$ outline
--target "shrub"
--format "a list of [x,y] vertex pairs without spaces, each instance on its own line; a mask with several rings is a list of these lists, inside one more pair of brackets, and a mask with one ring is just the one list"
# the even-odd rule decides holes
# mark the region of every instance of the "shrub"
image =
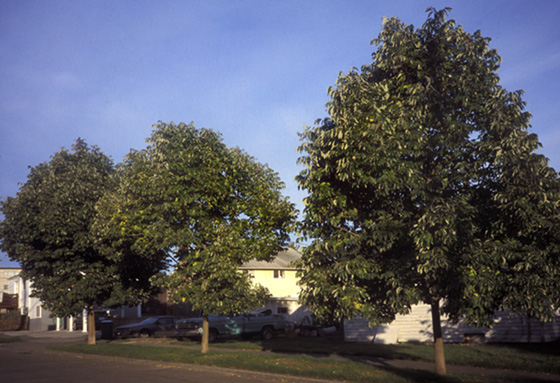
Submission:
[[21,315],[18,310],[14,310],[4,313],[0,314],[0,331],[15,331],[24,329],[25,317]]

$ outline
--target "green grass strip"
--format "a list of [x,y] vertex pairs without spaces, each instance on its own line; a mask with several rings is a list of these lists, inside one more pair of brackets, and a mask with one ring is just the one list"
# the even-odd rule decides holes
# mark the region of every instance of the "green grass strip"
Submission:
[[[525,343],[497,344],[490,344],[470,346],[458,344],[446,344],[444,348],[446,361],[449,364],[498,369],[505,369],[560,374],[560,342],[529,344]],[[387,345],[364,343],[353,343],[340,341],[326,340],[319,338],[301,338],[295,339],[280,338],[269,341],[239,342],[229,341],[212,344],[211,348],[242,350],[257,350],[289,353],[337,355],[348,356],[367,356],[391,359],[434,361],[433,346],[428,344],[409,344]],[[197,344],[191,341],[192,346]]]
[[[56,350],[89,354],[166,362],[213,366],[243,370],[255,371],[320,379],[350,382],[417,383],[433,382],[440,383],[522,383],[534,381],[521,375],[517,377],[496,375],[492,374],[487,376],[475,371],[467,374],[439,377],[429,371],[423,371],[393,367],[389,365],[377,367],[362,361],[353,360],[354,356],[331,358],[325,353],[312,355],[265,352],[255,352],[259,346],[254,341],[248,345],[243,342],[213,344],[209,354],[203,355],[198,347],[175,347],[168,344],[154,346],[144,342],[143,345],[114,343],[100,343],[93,347],[85,344],[57,346],[51,348]],[[495,362],[502,368],[513,361],[520,364],[524,357],[535,366],[535,355],[556,355],[556,349],[543,350],[521,347],[521,352],[518,347],[496,346],[491,345],[472,347],[458,346],[456,347],[447,347],[447,353],[453,359],[461,356],[467,360],[482,360],[488,356],[496,359],[498,354],[504,354],[500,362]],[[429,350],[430,346],[412,345],[399,345],[397,354],[392,346],[384,351],[384,347],[376,347],[376,354],[381,353],[401,357],[401,359],[418,359],[421,354]],[[223,347],[250,348],[250,350],[224,350]],[[545,365],[558,359],[541,360],[541,365]],[[189,344],[193,346],[197,346],[196,342]],[[430,356],[423,356],[429,360]]]
[[406,383],[411,382],[454,382],[458,380],[442,379],[430,372],[416,371],[402,371],[396,372],[392,369],[378,368],[363,363],[346,360],[337,360],[330,358],[301,355],[287,355],[262,352],[238,352],[211,350],[208,354],[202,355],[200,350],[185,348],[171,347],[137,346],[125,344],[116,344],[106,343],[93,346],[85,345],[73,345],[55,346],[51,349],[63,351],[118,357],[200,365],[215,366],[234,369],[255,371],[337,381],[358,382]]
[[0,336],[0,344],[9,343],[14,343],[23,341],[20,338],[16,337],[12,337]]

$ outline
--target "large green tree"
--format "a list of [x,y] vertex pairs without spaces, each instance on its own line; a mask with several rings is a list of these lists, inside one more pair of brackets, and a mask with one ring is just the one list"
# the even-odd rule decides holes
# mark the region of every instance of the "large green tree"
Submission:
[[444,313],[454,320],[464,317],[473,325],[491,326],[494,310],[506,310],[549,321],[560,301],[559,223],[558,212],[560,186],[557,173],[548,166],[548,160],[534,151],[540,146],[536,135],[529,133],[529,113],[525,111],[520,91],[509,92],[501,87],[497,73],[501,59],[480,32],[468,33],[446,17],[448,10],[430,10],[427,20],[419,30],[394,18],[385,20],[381,34],[372,43],[377,46],[372,63],[339,76],[335,86],[329,90],[331,99],[327,105],[329,116],[302,132],[301,162],[306,168],[298,176],[299,185],[310,193],[305,202],[303,229],[311,243],[304,251],[301,276],[302,299],[320,319],[340,320],[360,314],[373,324],[391,322],[397,314],[406,314],[412,305],[422,301],[431,305],[437,373],[446,374],[440,316]]
[[[1,209],[4,219],[0,224],[0,247],[11,259],[20,262],[22,269],[21,277],[32,281],[34,294],[51,313],[57,316],[76,315],[88,309],[88,343],[95,344],[95,324],[93,318],[93,308],[95,304],[110,306],[133,303],[146,284],[140,285],[137,280],[142,274],[124,275],[120,271],[126,267],[111,254],[106,254],[96,246],[96,239],[91,230],[96,216],[96,205],[102,196],[114,186],[114,167],[112,161],[96,147],[90,147],[79,138],[70,151],[64,149],[53,155],[49,161],[31,168],[27,181],[21,187],[15,198],[11,197],[1,202]],[[137,266],[131,265],[132,270]]]
[[204,325],[202,352],[208,351],[208,315],[212,313],[239,313],[262,306],[267,295],[264,288],[252,284],[248,276],[239,272],[238,267],[250,259],[268,260],[287,243],[295,217],[293,205],[279,193],[284,186],[276,173],[239,149],[226,147],[218,133],[204,129],[198,130],[192,125],[159,122],[155,127],[147,148],[129,154],[120,169],[122,178],[116,197],[115,210],[107,224],[115,235],[129,242],[133,252],[147,254],[157,251],[166,254],[174,263],[167,282],[175,299],[192,303],[194,308],[203,311]]

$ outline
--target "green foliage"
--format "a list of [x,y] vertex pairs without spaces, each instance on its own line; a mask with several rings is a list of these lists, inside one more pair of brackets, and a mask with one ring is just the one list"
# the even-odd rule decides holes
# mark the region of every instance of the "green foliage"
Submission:
[[141,257],[169,257],[175,270],[168,276],[161,275],[155,279],[169,286],[175,300],[189,302],[206,315],[212,313],[237,313],[261,306],[267,295],[265,289],[252,285],[249,278],[237,270],[241,264],[252,259],[270,259],[287,241],[295,215],[293,207],[279,192],[283,185],[277,174],[240,150],[228,148],[224,145],[219,134],[211,130],[198,130],[192,125],[158,123],[148,141],[149,145],[145,150],[131,152],[119,169],[120,187],[105,204],[111,212],[100,226],[104,234]]
[[317,122],[302,133],[301,162],[306,168],[297,177],[300,187],[308,190],[302,231],[312,243],[305,249],[301,267],[302,300],[322,320],[339,320],[360,314],[376,323],[389,322],[419,301],[430,303],[443,301],[443,311],[455,319],[465,316],[471,324],[491,326],[494,310],[507,309],[548,321],[560,302],[559,220],[558,211],[560,185],[557,172],[548,167],[547,159],[535,152],[539,145],[536,135],[529,133],[529,115],[519,92],[508,92],[500,86],[497,72],[501,58],[479,31],[470,34],[445,17],[448,10],[438,11],[431,9],[427,21],[419,30],[394,18],[384,21],[384,28],[373,44],[378,46],[371,64],[339,76],[327,106],[330,117]]
[[11,197],[1,203],[1,210],[5,218],[0,224],[1,249],[6,252],[11,259],[20,262],[22,269],[22,277],[33,282],[34,295],[40,298],[46,308],[58,316],[76,315],[96,303],[112,305],[130,302],[134,296],[124,294],[117,264],[98,250],[91,230],[96,214],[95,206],[101,197],[114,186],[112,161],[96,147],[89,147],[83,140],[78,139],[70,152],[64,149],[52,156],[51,160],[30,169],[27,182],[22,185],[16,197]]

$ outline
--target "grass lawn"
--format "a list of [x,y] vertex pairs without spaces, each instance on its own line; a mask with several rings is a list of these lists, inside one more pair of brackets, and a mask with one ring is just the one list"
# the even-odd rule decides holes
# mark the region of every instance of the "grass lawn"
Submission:
[[[560,342],[532,344],[523,343],[501,344],[490,344],[471,346],[457,344],[445,344],[445,350],[446,363],[451,364],[490,368],[506,369],[560,374]],[[411,344],[385,345],[366,343],[356,343],[319,338],[279,338],[268,341],[242,342],[229,341],[212,344],[211,347],[244,350],[258,350],[280,352],[291,352],[303,354],[318,354],[380,357],[388,359],[396,359],[434,361],[433,346],[429,344]]]
[[21,339],[16,337],[14,337],[4,336],[0,335],[0,344],[4,343],[8,343],[21,342]]
[[[130,358],[214,366],[306,377],[353,382],[409,382],[405,378],[401,378],[385,370],[373,368],[367,365],[345,361],[338,361],[327,358],[315,358],[310,356],[288,355],[239,351],[234,352],[221,350],[211,350],[207,355],[202,355],[199,350],[186,348],[147,346],[140,347],[128,344],[113,344],[107,343],[94,346],[83,345],[67,346],[56,346],[57,350],[96,354],[96,355],[115,356]],[[434,376],[428,373],[425,382],[433,381]]]
[[[381,382],[388,383],[415,382],[485,383],[528,382],[522,376],[516,377],[485,376],[476,373],[465,375],[449,375],[443,379],[430,372],[397,368],[390,366],[373,366],[360,361],[352,360],[352,356],[373,356],[391,359],[404,359],[433,361],[431,345],[381,345],[328,341],[321,338],[299,338],[295,339],[279,338],[268,342],[260,341],[250,342],[228,341],[212,344],[208,355],[202,355],[197,342],[142,342],[142,346],[120,342],[98,343],[95,347],[84,344],[76,345],[55,346],[56,350],[120,357],[215,366],[348,382]],[[548,372],[560,374],[560,359],[558,344],[525,345],[492,345],[474,346],[446,345],[446,353],[447,363],[497,368],[520,369],[527,371]],[[338,355],[338,358],[326,357],[330,355]]]

